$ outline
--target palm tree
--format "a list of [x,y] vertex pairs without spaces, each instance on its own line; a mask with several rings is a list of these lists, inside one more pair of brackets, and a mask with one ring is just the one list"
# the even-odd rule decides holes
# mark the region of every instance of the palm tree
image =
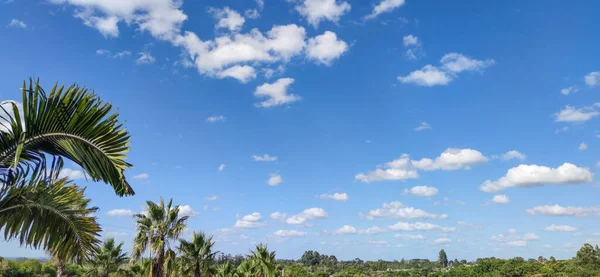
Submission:
[[151,272],[153,277],[164,277],[165,255],[170,248],[170,242],[178,238],[182,233],[185,227],[185,223],[190,216],[179,216],[179,206],[172,206],[172,198],[165,207],[162,197],[159,204],[147,200],[147,207],[144,213],[133,215],[136,219],[137,229],[134,241],[134,246],[132,256],[133,259],[139,259],[144,252],[148,249],[151,255],[154,254],[154,258]]
[[66,262],[73,261],[79,263],[90,258],[100,243],[98,237],[101,229],[93,214],[97,209],[96,207],[89,207],[90,199],[84,197],[85,189],[78,187],[65,178],[58,178],[63,165],[62,159],[58,158],[53,160],[48,170],[45,161],[36,165],[19,165],[19,169],[12,171],[6,175],[0,175],[0,229],[4,229],[3,233],[6,239],[18,239],[22,245],[28,245],[34,248],[44,247],[52,257],[57,265],[58,276],[62,276],[62,270]]
[[224,264],[220,265],[217,269],[216,277],[236,277],[237,275],[236,269],[233,264],[232,265],[229,261]]
[[[128,184],[124,175],[125,169],[132,166],[125,161],[129,146],[129,135],[118,120],[118,114],[112,111],[112,105],[103,102],[91,92],[86,89],[73,85],[67,88],[54,86],[48,96],[38,82],[30,79],[28,87],[24,81],[22,89],[22,105],[13,101],[4,101],[0,104],[0,229],[4,229],[4,238],[8,240],[18,238],[21,244],[36,248],[41,248],[51,253],[58,261],[59,266],[69,259],[78,262],[89,257],[99,243],[97,236],[101,230],[92,214],[97,209],[87,207],[90,201],[83,196],[84,190],[77,187],[64,178],[57,178],[62,166],[61,156],[67,158],[83,168],[90,179],[94,181],[102,181],[111,185],[118,196],[133,195],[134,191]],[[46,157],[52,157],[54,161],[49,174],[46,171]]]
[[237,276],[240,277],[254,277],[257,270],[257,265],[255,261],[251,259],[245,259],[238,267],[237,272]]
[[125,264],[128,260],[127,254],[122,251],[123,242],[117,245],[116,246],[114,238],[109,238],[111,239],[106,240],[103,245],[100,249],[94,256],[91,260],[90,265],[90,269],[85,275],[91,277],[98,277],[102,276],[104,277],[108,277],[110,273],[117,272],[121,265]]
[[181,239],[180,244],[178,248],[181,254],[185,264],[187,264],[189,268],[188,273],[189,271],[193,272],[194,277],[198,277],[202,275],[206,275],[214,262],[217,252],[213,251],[214,242],[212,236],[208,237],[203,233],[198,233],[194,232],[191,241],[188,241]]
[[255,250],[251,252],[250,258],[255,261],[257,269],[256,272],[256,276],[265,277],[275,277],[277,274],[276,263],[275,252],[269,252],[266,245],[261,244],[256,246]]
[[139,262],[131,265],[127,268],[121,268],[116,272],[118,272],[118,276],[129,277],[148,277],[151,269],[151,260],[147,259],[143,259]]

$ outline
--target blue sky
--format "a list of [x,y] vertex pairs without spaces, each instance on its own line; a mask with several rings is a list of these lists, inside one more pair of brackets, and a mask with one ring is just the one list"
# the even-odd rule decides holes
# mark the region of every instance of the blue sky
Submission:
[[[77,83],[88,87],[115,105],[133,138],[128,161],[135,165],[127,174],[137,194],[119,199],[107,185],[89,183],[72,163],[66,173],[88,189],[106,236],[114,236],[130,249],[134,228],[130,214],[142,211],[145,201],[172,197],[191,217],[186,238],[195,230],[213,233],[219,250],[231,254],[245,253],[256,243],[265,242],[283,258],[298,258],[307,249],[335,255],[340,259],[366,259],[435,258],[440,248],[446,249],[450,258],[537,256],[571,257],[583,243],[600,241],[598,182],[593,175],[598,171],[600,67],[597,57],[600,40],[597,35],[600,23],[596,1],[477,1],[345,0],[185,1],[53,0],[49,1],[3,0],[0,10],[0,99],[20,99],[19,84],[30,76],[40,77],[44,85]],[[42,252],[18,247],[15,242],[2,242],[0,256],[42,256]]]

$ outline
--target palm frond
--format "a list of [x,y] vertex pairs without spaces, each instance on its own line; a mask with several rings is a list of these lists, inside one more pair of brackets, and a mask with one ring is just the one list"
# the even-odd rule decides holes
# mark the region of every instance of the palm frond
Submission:
[[133,166],[125,161],[129,146],[130,136],[118,119],[118,113],[113,112],[112,105],[104,102],[87,89],[73,85],[66,88],[54,86],[48,96],[37,81],[30,80],[28,87],[24,81],[22,90],[23,102],[23,110],[22,115],[15,103],[11,103],[11,109],[8,110],[1,106],[2,112],[2,121],[6,123],[1,126],[0,139],[0,167],[5,168],[10,167],[14,168],[24,161],[39,162],[41,157],[45,154],[66,157],[82,167],[93,181],[103,181],[111,185],[118,195],[133,195],[134,192],[124,177],[124,170]]

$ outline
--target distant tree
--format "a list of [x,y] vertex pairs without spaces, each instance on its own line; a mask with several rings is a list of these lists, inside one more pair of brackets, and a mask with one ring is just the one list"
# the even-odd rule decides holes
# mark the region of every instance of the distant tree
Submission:
[[444,249],[441,249],[439,253],[439,256],[438,261],[440,265],[444,268],[446,268],[448,265],[448,260],[446,252],[445,253]]
[[[216,252],[212,249],[215,243],[211,237],[207,236],[203,233],[198,233],[194,232],[191,241],[180,239],[180,245],[178,249],[182,255],[183,263],[186,269],[185,272],[192,272],[195,277],[207,275],[215,260]],[[228,260],[225,264],[229,264],[229,267],[233,267]]]
[[576,265],[583,268],[592,269],[597,269],[600,265],[600,250],[597,245],[595,247],[590,244],[586,243],[577,253],[574,259]]

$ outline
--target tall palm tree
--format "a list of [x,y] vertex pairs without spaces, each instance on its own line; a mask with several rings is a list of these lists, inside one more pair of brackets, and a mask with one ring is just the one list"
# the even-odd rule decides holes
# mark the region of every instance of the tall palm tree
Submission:
[[228,262],[225,263],[221,265],[217,268],[216,277],[235,277],[237,276],[236,267],[228,261]]
[[255,250],[251,251],[250,258],[255,261],[257,267],[256,276],[259,277],[273,277],[277,276],[276,260],[274,251],[272,252],[269,251],[266,245],[261,244],[256,246]]
[[[73,85],[67,88],[54,86],[48,95],[37,81],[30,80],[28,86],[24,81],[22,89],[22,104],[12,101],[4,101],[0,103],[0,203],[0,229],[4,229],[4,238],[8,240],[18,238],[21,244],[36,248],[41,248],[51,253],[62,265],[67,260],[80,261],[89,257],[99,243],[98,234],[101,230],[92,214],[97,209],[87,207],[90,201],[83,196],[84,190],[72,185],[66,178],[57,178],[62,166],[61,156],[67,158],[83,168],[90,179],[94,181],[102,181],[111,185],[118,196],[133,195],[134,191],[127,182],[123,172],[132,165],[125,161],[129,146],[130,137],[118,119],[118,114],[112,111],[112,105],[103,102],[91,92],[84,88]],[[50,175],[45,170],[47,157],[52,157],[60,166],[53,166]]]
[[86,276],[93,277],[108,277],[112,273],[117,272],[120,267],[128,261],[128,257],[122,250],[123,243],[116,245],[114,238],[110,238],[104,242],[103,246],[99,249],[92,258],[90,262],[90,268],[86,274]]
[[100,243],[98,237],[101,229],[93,213],[98,209],[94,207],[89,207],[90,199],[84,197],[85,189],[72,185],[68,178],[58,178],[63,165],[62,159],[56,158],[47,169],[45,162],[34,165],[19,165],[19,169],[5,175],[0,175],[0,229],[4,230],[4,236],[8,239],[18,239],[22,245],[28,245],[34,248],[44,247],[58,266],[58,276],[62,276],[62,270],[65,263],[72,261],[79,263],[90,258]]
[[151,272],[153,277],[164,277],[165,255],[170,248],[170,242],[179,238],[185,228],[185,224],[189,216],[179,216],[179,206],[172,206],[172,198],[165,207],[162,197],[158,205],[151,201],[147,201],[147,207],[144,213],[133,215],[136,219],[137,229],[134,241],[134,246],[132,256],[133,259],[139,259],[143,253],[147,250],[154,255],[154,258]]
[[194,232],[191,241],[188,241],[181,239],[178,249],[182,255],[183,262],[189,266],[188,272],[193,272],[193,277],[198,277],[202,275],[208,275],[207,273],[214,263],[215,257],[218,252],[213,251],[214,242],[212,237],[207,237],[205,233],[198,233]]
[[251,259],[246,259],[238,266],[237,271],[237,276],[240,277],[252,277],[256,276],[256,274],[258,267],[255,261]]

